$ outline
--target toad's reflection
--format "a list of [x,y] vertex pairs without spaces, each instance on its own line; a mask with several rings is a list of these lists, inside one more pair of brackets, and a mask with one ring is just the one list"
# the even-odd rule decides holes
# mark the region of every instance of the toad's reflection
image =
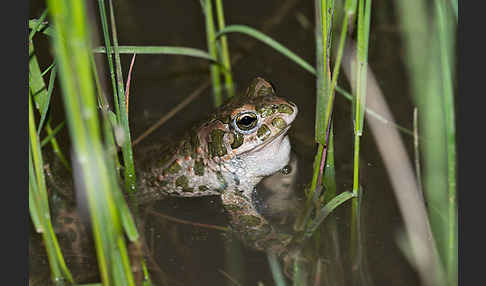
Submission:
[[284,261],[286,272],[288,271],[289,263],[298,258],[302,259],[300,252],[302,245],[299,234],[293,230],[293,224],[300,211],[303,210],[304,200],[300,198],[297,191],[298,181],[298,160],[296,155],[292,153],[290,162],[282,171],[264,179],[255,189],[250,196],[246,196],[241,192],[228,192],[222,195],[223,204],[230,217],[231,225],[236,234],[248,247],[265,252],[274,254],[279,257]]

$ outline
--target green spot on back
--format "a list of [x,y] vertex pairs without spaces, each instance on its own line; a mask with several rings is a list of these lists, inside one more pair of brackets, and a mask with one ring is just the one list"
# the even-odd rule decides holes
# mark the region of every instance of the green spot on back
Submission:
[[184,142],[180,151],[180,154],[184,156],[191,156],[192,148],[191,143],[188,141],[184,141]]
[[172,174],[178,173],[182,168],[179,163],[176,162],[178,161],[174,161],[169,167],[167,171]]
[[168,181],[166,180],[164,180],[160,182],[160,186],[163,187],[167,186],[168,185]]
[[198,187],[199,191],[204,192],[210,191],[209,190],[209,188],[205,185],[201,185]]
[[197,149],[200,145],[199,137],[198,136],[196,132],[194,131],[191,136],[190,140],[192,147],[193,156],[194,158],[196,157],[195,155],[197,151]]
[[210,141],[209,146],[210,152],[212,157],[216,157],[216,156],[220,157],[228,153],[227,152],[227,151],[223,141],[223,137],[225,133],[223,130],[217,129],[215,129],[211,131],[211,143]]
[[244,215],[240,217],[241,224],[242,224],[248,227],[252,227],[257,226],[261,223],[261,219],[259,217],[251,215]]
[[204,164],[203,159],[198,159],[200,160],[196,160],[194,164],[194,173],[198,176],[203,176],[204,174],[205,167]]
[[232,204],[228,204],[224,206],[225,208],[226,209],[231,212],[234,211],[238,211],[242,210],[242,207],[238,205]]
[[190,188],[188,185],[188,178],[184,175],[181,176],[177,178],[175,183],[177,187],[181,187],[184,192],[192,192],[193,190],[193,188]]

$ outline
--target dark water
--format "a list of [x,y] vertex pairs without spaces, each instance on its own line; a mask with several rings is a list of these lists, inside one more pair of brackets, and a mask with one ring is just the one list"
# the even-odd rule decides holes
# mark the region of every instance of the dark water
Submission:
[[[220,270],[228,273],[242,285],[256,285],[260,281],[267,285],[274,284],[265,254],[245,247],[235,238],[218,230],[179,223],[158,217],[150,212],[144,216],[146,242],[151,252],[149,264],[154,282],[169,285],[232,285]],[[362,285],[419,285],[418,278],[396,245],[396,233],[403,227],[400,215],[384,166],[367,126],[361,144],[361,183],[364,192],[361,218],[365,269],[368,284],[362,281]],[[315,80],[313,76],[263,44],[257,42],[249,48],[250,38],[232,33],[229,37],[230,54],[243,54],[242,59],[232,66],[234,79],[240,92],[254,76],[261,76],[272,81],[279,95],[285,96],[298,105],[300,112],[290,132],[293,146],[299,157],[300,182],[309,182],[314,151],[313,140],[315,112]],[[208,79],[207,62],[197,59],[177,56],[137,55],[131,82],[130,121],[133,140]],[[116,15],[120,45],[161,45],[206,48],[204,20],[199,1],[122,1],[116,1]],[[226,24],[244,24],[260,29],[309,62],[314,64],[314,12],[313,1],[224,1]],[[403,66],[404,59],[399,27],[390,1],[374,0],[369,52],[370,65],[390,106],[398,123],[409,128],[412,124],[412,107]],[[352,190],[353,130],[350,103],[338,95],[334,114],[335,148],[339,191]],[[218,198],[170,199],[155,203],[152,207],[153,211],[181,219],[204,224],[226,226],[228,222]],[[350,204],[343,204],[332,217],[337,223],[337,244],[329,240],[323,255],[323,264],[334,272],[329,274],[329,282],[322,281],[321,285],[350,285],[351,267],[348,256],[348,236]],[[195,122],[206,116],[213,109],[209,89],[140,144],[146,145],[181,134]],[[42,249],[30,253],[30,274],[45,271],[47,262]],[[40,40],[38,45],[39,57],[42,67],[49,64],[49,50],[46,41]],[[60,96],[54,95],[52,112],[54,121],[62,120]],[[42,4],[33,1],[30,17],[39,17]],[[410,155],[413,141],[411,137],[402,136]],[[123,55],[124,72],[128,71],[129,57]],[[349,90],[348,84],[343,80],[340,84]],[[341,258],[336,261],[336,248]],[[61,142],[67,150],[69,143]],[[92,277],[85,282],[98,281]]]

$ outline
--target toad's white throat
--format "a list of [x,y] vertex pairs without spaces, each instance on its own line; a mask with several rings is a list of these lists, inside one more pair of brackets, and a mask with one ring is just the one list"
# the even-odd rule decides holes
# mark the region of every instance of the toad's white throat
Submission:
[[257,148],[240,156],[239,157],[239,161],[244,163],[243,167],[245,174],[241,174],[245,177],[249,177],[258,178],[258,182],[263,177],[271,175],[280,170],[287,165],[290,159],[290,154],[291,146],[287,134],[284,132],[266,144],[265,144],[264,148]]

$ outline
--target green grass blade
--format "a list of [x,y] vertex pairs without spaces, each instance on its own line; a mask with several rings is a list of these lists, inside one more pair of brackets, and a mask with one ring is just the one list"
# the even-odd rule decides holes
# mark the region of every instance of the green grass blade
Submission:
[[142,261],[142,266],[144,277],[143,283],[142,286],[152,286],[153,284],[153,283],[149,275],[149,274],[145,261]]
[[[446,281],[448,277],[443,277],[447,270],[449,234],[453,234],[456,230],[449,230],[449,210],[450,203],[449,199],[448,154],[447,119],[444,113],[449,108],[446,103],[448,99],[444,95],[447,82],[450,78],[443,78],[444,74],[449,72],[442,62],[441,37],[449,37],[441,34],[439,14],[428,8],[434,8],[434,5],[428,5],[427,1],[413,0],[415,1],[397,1],[397,13],[402,29],[405,51],[407,58],[405,62],[411,86],[410,90],[418,109],[420,138],[428,138],[420,141],[422,155],[423,185],[424,194],[427,201],[428,219],[434,239],[429,238],[427,233],[421,237],[421,242],[429,247],[425,250],[413,240],[413,233],[409,230],[407,234],[412,251],[412,256],[417,265],[420,261],[430,261],[428,267],[416,268],[422,280],[435,282],[439,285],[446,285],[439,280]],[[445,18],[447,23],[451,24],[455,22],[452,18]],[[450,42],[455,43],[455,35],[451,34]],[[457,284],[451,281],[451,285]],[[428,223],[425,227],[429,227]]]
[[353,30],[354,26],[357,8],[358,4],[358,0],[349,0],[351,1],[346,0],[345,5],[345,9],[346,17],[348,17],[349,21],[350,24],[348,28],[350,31]]
[[456,22],[458,21],[458,0],[450,0],[453,11],[455,16]]
[[45,23],[39,19],[30,19],[28,23],[29,29],[34,29],[37,31],[39,31],[44,34],[51,37],[54,36],[54,31],[52,27],[51,27],[46,23]]
[[[227,40],[226,36],[221,36],[219,39],[221,49],[220,50],[220,57],[222,61],[224,69],[222,69],[224,75],[225,81],[225,88],[227,91],[229,97],[233,97],[235,92],[234,87],[231,70],[231,66],[229,53]],[[216,0],[216,9],[218,25],[218,30],[223,30],[225,27],[224,12],[223,7],[222,0]]]
[[42,77],[48,73],[51,69],[55,67],[55,62],[53,62],[50,66],[43,71],[42,71],[41,75]]
[[436,13],[438,29],[440,56],[443,98],[444,100],[445,130],[447,141],[447,160],[448,194],[448,217],[446,255],[446,268],[450,282],[457,283],[457,258],[458,254],[457,237],[458,234],[457,223],[456,186],[456,163],[455,114],[453,87],[453,80],[451,64],[454,45],[451,39],[453,36],[453,32],[447,20],[446,8],[444,1],[435,0]]
[[41,114],[47,110],[49,105],[49,97],[47,91],[46,86],[42,77],[40,67],[36,56],[33,42],[31,41],[29,44],[29,88],[34,100],[35,106],[40,112]]
[[323,207],[319,210],[316,216],[313,220],[307,227],[305,233],[305,237],[311,237],[315,231],[328,215],[332,213],[332,211],[345,202],[350,199],[357,196],[351,192],[347,191],[336,196]]
[[[205,18],[206,34],[207,44],[209,53],[213,59],[217,59],[218,57],[217,45],[215,33],[215,27],[213,17],[213,9],[211,4],[212,0],[204,0],[203,10]],[[212,83],[213,93],[213,101],[215,106],[217,107],[221,105],[223,101],[222,94],[220,74],[221,71],[218,65],[210,64],[210,74]]]
[[30,93],[29,98],[29,186],[29,209],[32,220],[36,226],[36,230],[41,231],[48,258],[51,271],[51,275],[53,280],[56,285],[62,284],[66,280],[73,283],[71,274],[65,263],[56,237],[52,228],[45,181],[41,149],[38,136],[37,137],[36,127],[32,105],[32,97]]
[[124,176],[126,191],[129,192],[136,192],[136,178],[131,141],[130,128],[129,128],[127,99],[124,88],[123,75],[122,73],[120,55],[118,49],[118,43],[113,5],[111,0],[109,0],[110,14],[113,41],[113,45],[115,56],[115,64],[117,80],[117,85],[120,116],[119,114],[120,123],[124,132],[123,142],[121,142],[124,165]]
[[60,123],[52,130],[51,131],[41,142],[41,147],[43,147],[48,143],[61,131],[65,124],[65,121],[64,121]]
[[327,146],[328,148],[327,152],[326,165],[324,174],[323,183],[326,189],[323,195],[321,202],[326,203],[336,196],[337,192],[336,180],[335,175],[334,152],[334,137],[332,124],[331,122],[331,127],[329,137],[329,141]]
[[334,2],[326,0],[315,0],[316,28],[316,62],[317,68],[316,79],[316,107],[315,130],[315,140],[319,145],[314,159],[313,170],[313,175],[307,196],[306,209],[303,216],[303,222],[298,222],[301,228],[307,221],[310,216],[312,208],[311,203],[316,204],[314,208],[318,208],[320,193],[322,189],[322,178],[324,173],[327,150],[328,131],[330,127],[330,123],[332,111],[333,94],[330,91],[331,80],[330,67],[330,52],[332,21],[332,14],[334,10]]
[[[213,62],[217,62],[217,59],[205,51],[193,48],[186,47],[164,46],[118,46],[118,52],[121,54],[154,54],[177,55],[188,56],[208,60]],[[98,47],[92,50],[97,53],[106,53],[106,47]]]
[[110,77],[112,85],[113,97],[114,99],[115,113],[117,116],[117,120],[120,121],[120,117],[118,93],[115,72],[112,55],[113,51],[112,49],[110,36],[108,28],[107,14],[104,0],[98,0],[101,21],[104,41],[105,45],[104,50],[109,52],[107,54],[108,65],[110,73]]
[[48,135],[50,143],[54,153],[58,158],[63,165],[67,170],[71,171],[71,167],[68,161],[64,155],[54,135],[55,135],[53,130],[52,129],[50,123],[50,119],[46,124],[45,129]]
[[[39,18],[40,19],[34,19],[29,21],[29,27],[31,30],[29,34],[29,41],[33,41],[32,40],[34,36],[38,31],[42,30],[43,27],[45,27],[44,21],[47,16],[47,9],[45,9]],[[32,20],[32,24],[31,26],[31,22]]]
[[335,62],[335,65],[333,69],[330,94],[334,99],[335,90],[337,86],[337,81],[341,65],[343,53],[344,53],[344,48],[347,36],[348,29],[348,25],[354,12],[351,10],[353,7],[353,0],[346,0],[345,5],[345,14],[341,26],[341,32],[339,40],[339,44]]
[[[38,137],[36,130],[36,126],[34,118],[34,115],[31,102],[31,96],[29,96],[29,135],[30,147],[32,151],[32,165],[35,171],[33,175],[35,176],[36,183],[39,190],[40,198],[43,202],[47,203],[48,200],[44,174],[43,169],[43,164],[42,155],[39,142]],[[49,213],[45,214],[48,218]],[[48,209],[48,206],[45,207]]]
[[[29,174],[29,210],[32,221],[37,232],[40,233],[44,231],[44,229],[41,222],[39,213],[39,209],[36,202],[37,198],[35,193],[38,192],[35,182],[33,182],[33,176]],[[30,159],[29,161],[29,165],[31,164]],[[31,167],[29,166],[29,171]]]
[[56,76],[56,67],[54,67],[51,72],[49,80],[49,83],[46,96],[46,103],[43,108],[40,112],[41,113],[41,117],[38,128],[38,134],[40,134],[40,130],[41,132],[43,126],[46,119],[47,113],[49,106],[54,86],[54,84]]
[[294,53],[279,43],[268,36],[257,30],[248,26],[242,25],[231,25],[227,26],[216,34],[216,38],[220,37],[225,34],[232,33],[240,33],[245,34],[254,38],[266,44],[272,48],[276,50],[309,72],[315,75],[317,70],[313,67],[304,60]]
[[352,263],[358,261],[359,257],[358,253],[359,219],[359,201],[358,199],[360,194],[359,189],[359,169],[360,139],[363,133],[364,117],[366,108],[367,66],[369,39],[371,8],[371,0],[359,0],[358,4],[357,53],[357,66],[355,70],[356,74],[356,95],[354,107],[354,153],[353,162],[354,166],[353,171],[353,193],[356,198],[352,201],[350,231],[350,252]]
[[358,8],[358,29],[357,52],[358,65],[357,70],[357,90],[356,101],[357,99],[356,107],[355,132],[360,135],[362,134],[364,118],[364,114],[366,107],[366,85],[367,63],[368,57],[369,35],[370,28],[371,8],[371,0],[360,0]]
[[[33,96],[36,108],[40,112],[41,118],[37,132],[39,135],[47,117],[47,112],[49,108],[52,93],[54,85],[54,81],[56,76],[56,72],[55,67],[51,72],[48,89],[46,91],[46,87],[35,52],[32,40],[29,45],[29,53],[30,57],[29,62],[29,88],[30,92]],[[50,140],[54,151],[68,171],[70,167],[58,144],[56,139],[52,136]],[[48,122],[45,129],[50,136],[52,131]]]
[[[123,228],[129,240],[133,242],[137,241],[139,238],[139,234],[134,220],[126,201],[121,192],[115,192],[115,202],[120,211],[120,217]],[[113,177],[115,177],[115,174],[113,174]]]
[[[315,130],[315,141],[322,145],[326,145],[326,133],[329,123],[332,107],[332,97],[330,91],[331,80],[330,73],[330,46],[331,40],[329,36],[332,25],[328,11],[331,11],[331,7],[328,7],[328,0],[315,0],[315,6],[317,23],[316,32],[316,54],[317,70],[316,107]],[[311,190],[315,188],[315,184],[311,189]]]

